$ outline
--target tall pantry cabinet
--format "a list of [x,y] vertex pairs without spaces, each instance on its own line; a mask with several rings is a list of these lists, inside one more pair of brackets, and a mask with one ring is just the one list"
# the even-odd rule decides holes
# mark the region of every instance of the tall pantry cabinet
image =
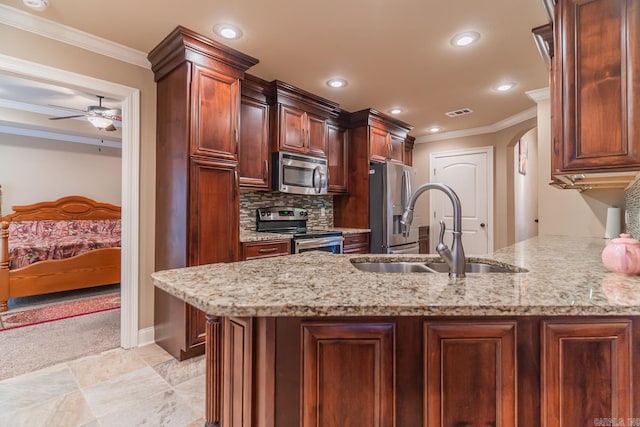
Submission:
[[[238,154],[240,103],[240,83],[246,70],[257,63],[255,59],[179,26],[148,54],[157,85],[156,210],[155,270],[160,270],[239,260],[239,201]],[[173,356],[181,360],[204,353],[205,314],[155,287],[155,341]]]

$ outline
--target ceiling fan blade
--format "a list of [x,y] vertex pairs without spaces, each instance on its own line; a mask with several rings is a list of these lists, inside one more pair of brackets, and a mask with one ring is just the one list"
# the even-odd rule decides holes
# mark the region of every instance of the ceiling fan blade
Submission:
[[57,120],[73,118],[84,117],[85,115],[86,114],[82,114],[80,115],[67,116],[59,117],[52,117],[48,119],[50,120]]
[[50,107],[67,110],[70,111],[82,112],[86,113],[86,110],[83,110],[75,108],[63,106],[52,104],[46,104]]

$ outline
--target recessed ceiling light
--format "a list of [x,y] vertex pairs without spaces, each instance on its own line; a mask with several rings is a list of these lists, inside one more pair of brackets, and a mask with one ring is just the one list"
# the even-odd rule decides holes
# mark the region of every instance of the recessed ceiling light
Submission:
[[23,3],[27,6],[37,11],[41,11],[45,10],[49,6],[50,2],[49,0],[23,0]]
[[231,24],[217,24],[214,28],[214,32],[219,35],[227,39],[239,39],[242,35],[242,31],[237,27]]
[[399,114],[403,112],[403,109],[398,107],[394,107],[389,110],[389,113],[395,115]]
[[512,82],[501,82],[494,87],[496,91],[504,92],[513,89],[516,85],[516,83]]
[[434,133],[440,132],[442,129],[442,127],[438,126],[433,126],[428,129],[429,132]]
[[329,80],[325,83],[330,87],[335,88],[340,88],[345,87],[348,83],[345,79],[339,78],[333,78]]
[[472,31],[470,32],[465,32],[458,34],[451,39],[451,44],[455,46],[462,47],[468,46],[474,43],[480,38],[480,33]]

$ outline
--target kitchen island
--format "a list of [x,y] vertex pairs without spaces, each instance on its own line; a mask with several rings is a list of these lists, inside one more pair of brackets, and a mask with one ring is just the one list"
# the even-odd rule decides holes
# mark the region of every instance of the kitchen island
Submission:
[[207,418],[209,425],[236,426],[458,426],[467,425],[536,426],[589,426],[613,418],[640,422],[640,388],[631,386],[640,382],[640,278],[608,273],[599,260],[605,239],[553,237],[546,236],[528,240],[484,256],[492,263],[522,268],[520,273],[469,273],[465,279],[453,280],[441,273],[380,274],[360,271],[352,263],[372,261],[428,261],[438,257],[426,255],[332,255],[319,252],[235,263],[217,264],[153,273],[154,285],[208,313],[207,336]]

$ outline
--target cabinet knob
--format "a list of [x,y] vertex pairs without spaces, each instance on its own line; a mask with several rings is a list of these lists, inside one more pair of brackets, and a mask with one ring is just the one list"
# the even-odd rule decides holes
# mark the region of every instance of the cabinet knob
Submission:
[[486,224],[484,223],[480,223],[480,227],[483,228],[487,227],[486,226]]

